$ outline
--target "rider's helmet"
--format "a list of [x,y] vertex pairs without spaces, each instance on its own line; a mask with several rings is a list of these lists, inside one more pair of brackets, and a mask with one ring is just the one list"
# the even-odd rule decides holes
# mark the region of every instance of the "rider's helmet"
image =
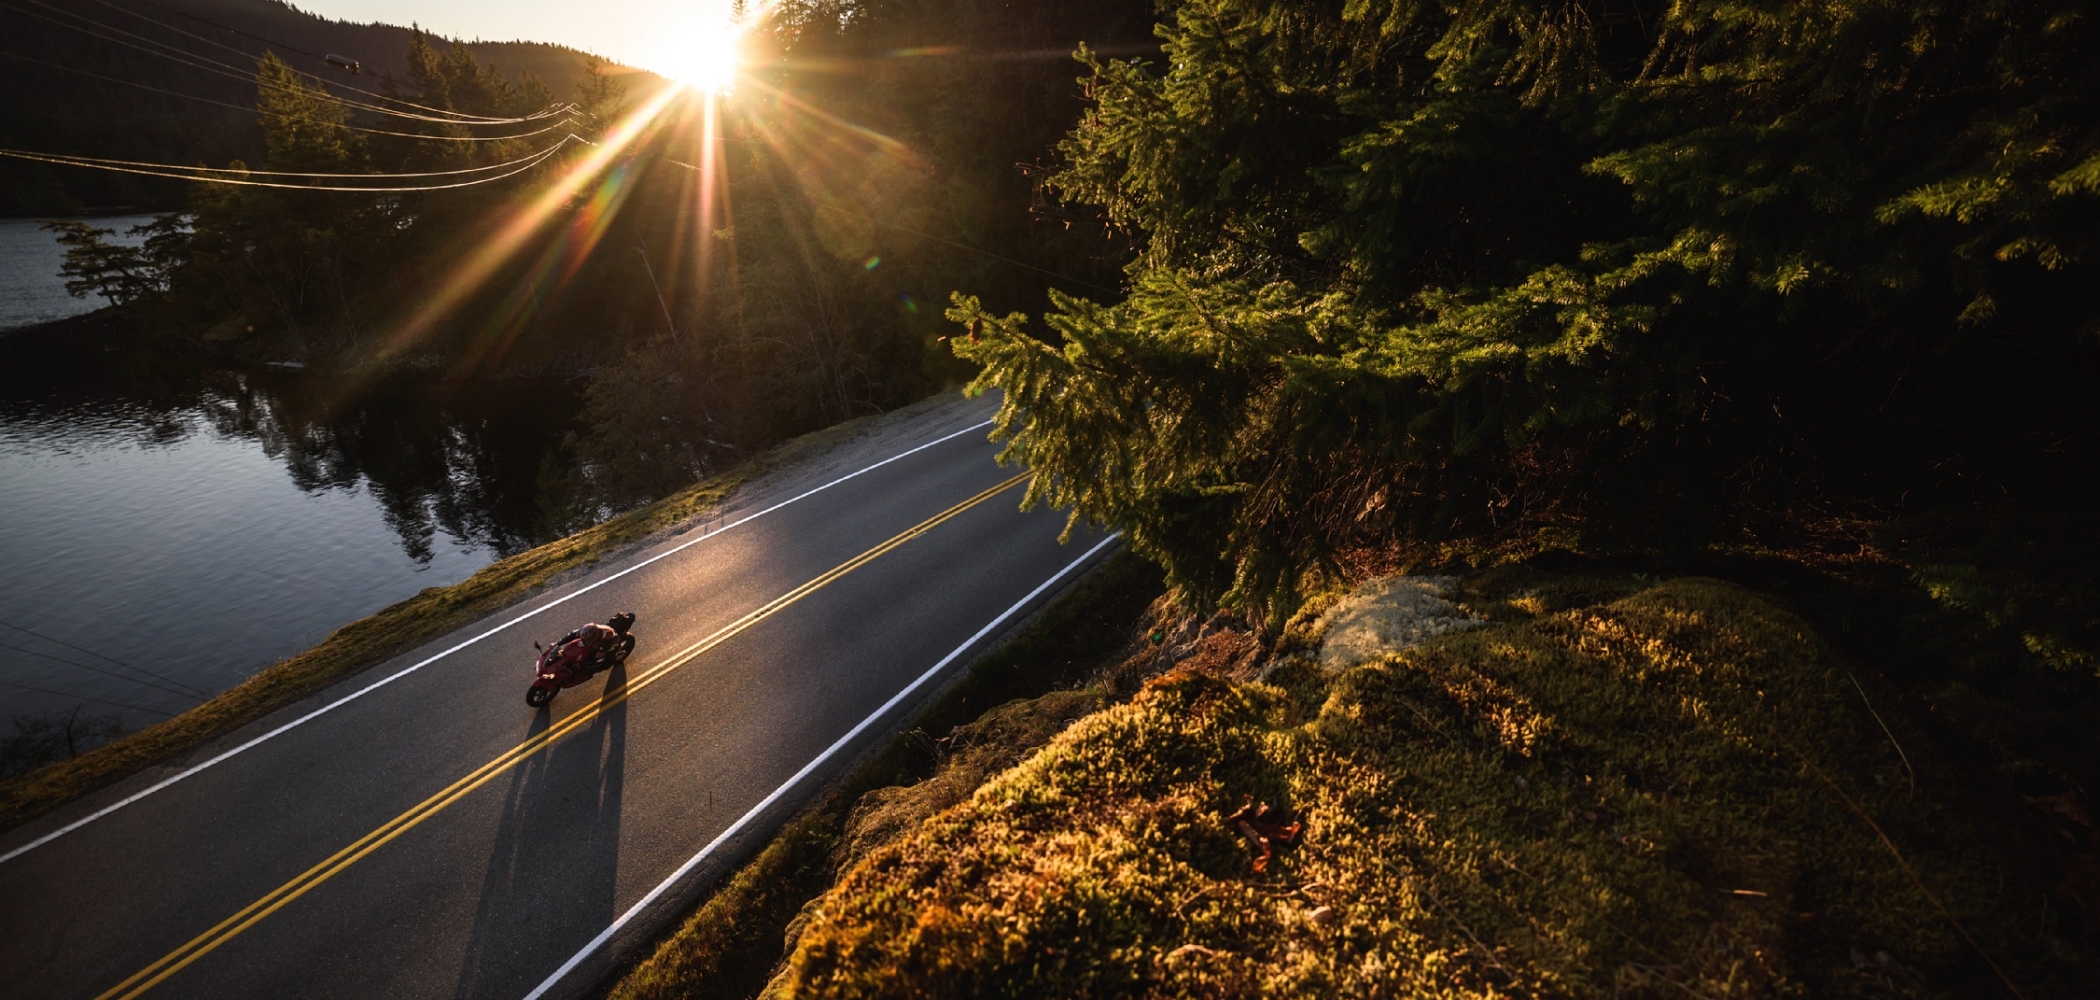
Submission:
[[629,611],[613,615],[608,621],[608,625],[619,635],[626,635],[636,619],[635,615]]

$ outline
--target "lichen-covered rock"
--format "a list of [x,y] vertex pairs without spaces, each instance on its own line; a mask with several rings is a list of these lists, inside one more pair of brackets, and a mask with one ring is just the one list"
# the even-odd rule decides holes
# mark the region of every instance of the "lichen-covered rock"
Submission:
[[1438,635],[1483,624],[1480,620],[1468,615],[1448,599],[1455,581],[1452,577],[1400,575],[1375,579],[1363,584],[1325,612],[1316,624],[1315,633],[1323,636],[1318,660],[1325,670],[1337,671],[1412,647]]

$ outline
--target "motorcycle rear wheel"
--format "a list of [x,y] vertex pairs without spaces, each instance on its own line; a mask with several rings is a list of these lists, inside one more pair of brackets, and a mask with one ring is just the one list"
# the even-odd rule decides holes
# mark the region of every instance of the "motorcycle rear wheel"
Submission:
[[635,637],[631,636],[622,636],[619,643],[611,652],[610,660],[615,664],[624,663],[635,647]]
[[544,706],[550,702],[556,693],[554,689],[535,686],[528,689],[525,699],[527,705],[536,708]]

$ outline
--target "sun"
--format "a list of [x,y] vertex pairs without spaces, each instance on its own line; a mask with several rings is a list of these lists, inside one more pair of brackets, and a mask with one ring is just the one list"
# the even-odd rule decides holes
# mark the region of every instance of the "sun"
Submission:
[[740,44],[743,32],[728,3],[701,1],[660,35],[661,40],[655,58],[650,61],[659,71],[692,88],[711,93],[725,92],[733,87],[741,64]]

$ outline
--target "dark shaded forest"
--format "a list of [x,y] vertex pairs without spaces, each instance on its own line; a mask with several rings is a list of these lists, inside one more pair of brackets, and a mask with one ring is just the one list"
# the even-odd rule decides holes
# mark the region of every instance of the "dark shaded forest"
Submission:
[[[256,87],[216,63],[252,70],[256,59],[275,42],[290,65],[336,82],[333,92],[349,95],[348,87],[374,88],[406,77],[411,27],[331,21],[276,0],[87,0],[64,4],[22,0],[0,7],[0,90],[12,98],[0,107],[0,147],[155,162],[223,164],[235,158],[258,164],[265,153],[263,129],[254,112]],[[97,171],[65,170],[41,164],[0,159],[0,215],[68,214],[90,209],[126,208],[170,211],[184,206],[186,195],[180,182]],[[563,88],[585,68],[587,54],[555,45],[524,42],[475,42],[458,46],[512,81],[531,77]],[[362,63],[359,76],[344,75],[318,57],[341,53]],[[624,74],[636,90],[653,90],[664,82],[646,73]]]
[[[1868,524],[1953,546],[1987,528],[1950,526],[1983,510],[2077,511],[2095,484],[2100,398],[2091,393],[2100,316],[2092,237],[2100,217],[2100,25],[2060,3],[1928,3],[1836,8],[1810,3],[1190,3],[1171,4],[1163,61],[1091,59],[1093,107],[1062,145],[1064,165],[1048,184],[1067,204],[1097,209],[1143,241],[1127,298],[1061,295],[1049,316],[1061,350],[990,306],[965,299],[953,315],[972,331],[962,351],[1010,394],[1009,424],[1045,495],[1110,523],[1130,525],[1180,582],[1205,595],[1288,611],[1301,576],[1366,540],[1573,535],[1683,553],[1707,544],[1860,546]],[[2093,534],[2081,519],[2032,528],[2060,546]]]

